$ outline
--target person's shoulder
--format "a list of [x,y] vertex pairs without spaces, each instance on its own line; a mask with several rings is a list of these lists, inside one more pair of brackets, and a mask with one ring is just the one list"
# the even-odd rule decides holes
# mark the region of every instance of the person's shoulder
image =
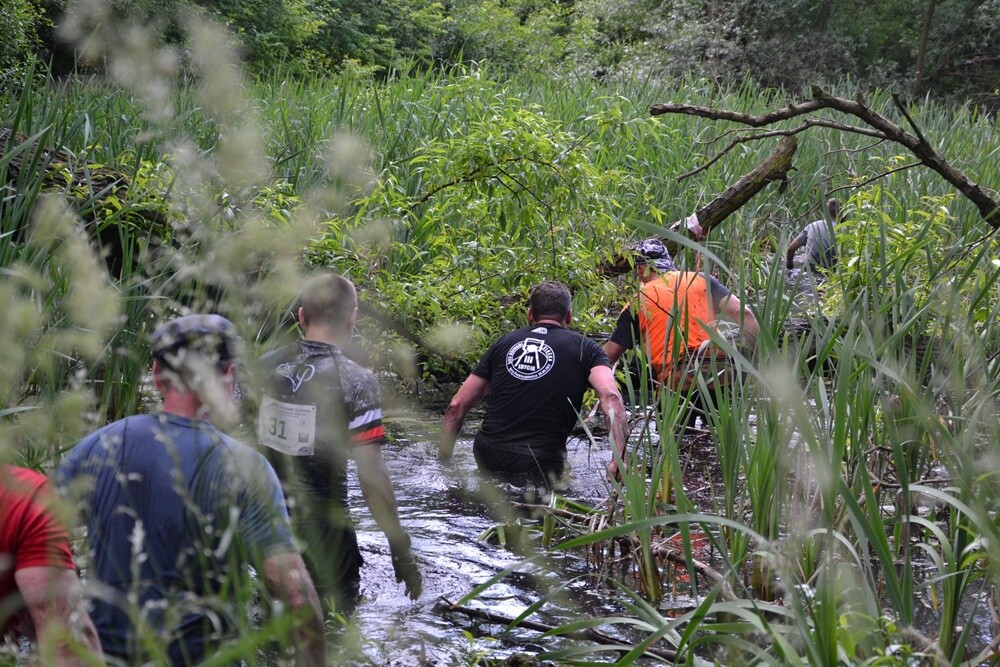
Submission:
[[560,327],[555,335],[564,337],[573,341],[590,341],[591,339],[584,334],[574,329],[566,327]]
[[597,350],[603,350],[602,346],[589,335],[573,330],[567,330],[573,335],[573,339],[579,342],[580,345],[586,348]]
[[551,335],[564,345],[572,346],[575,348],[578,346],[583,349],[600,349],[601,346],[589,336],[577,330],[565,327],[561,327],[557,330],[550,329]]
[[511,330],[497,338],[496,343],[501,343],[508,340],[522,337],[524,336],[537,327],[529,325],[525,325]]
[[525,337],[527,333],[531,331],[532,327],[528,326],[524,326],[505,333],[495,339],[484,354],[482,359],[488,359],[491,355],[502,351],[505,355],[507,350],[511,345]]
[[120,438],[125,431],[132,431],[144,428],[151,428],[157,419],[151,414],[141,414],[124,418],[106,425],[84,436],[70,451],[70,455],[78,456],[87,454],[97,445],[107,446]]
[[44,475],[34,470],[27,468],[5,464],[0,467],[0,478],[4,483],[9,482],[22,482],[37,485],[41,485],[45,483],[47,479]]
[[372,370],[351,359],[340,351],[338,351],[338,368],[342,379],[349,384],[356,387],[363,386],[378,386],[378,380]]
[[218,437],[219,447],[212,449],[219,454],[218,460],[222,465],[226,466],[231,474],[235,475],[237,479],[246,480],[258,477],[261,471],[270,471],[271,467],[267,459],[260,451],[230,435],[220,431]]
[[297,342],[283,345],[267,352],[260,357],[260,363],[265,366],[276,366],[295,358],[299,353],[301,345]]
[[40,489],[48,485],[48,477],[34,470],[22,467],[3,464],[0,468],[0,490],[11,490],[18,496],[26,498],[32,496]]

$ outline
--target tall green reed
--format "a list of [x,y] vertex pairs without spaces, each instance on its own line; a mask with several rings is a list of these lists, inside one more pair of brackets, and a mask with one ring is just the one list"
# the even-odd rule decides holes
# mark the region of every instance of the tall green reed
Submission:
[[[996,584],[995,570],[984,558],[983,546],[994,539],[996,490],[991,466],[995,458],[997,400],[988,360],[1000,347],[996,332],[983,325],[983,315],[995,312],[997,268],[990,259],[996,247],[959,256],[940,240],[941,216],[911,217],[919,209],[898,199],[882,205],[859,253],[844,252],[850,269],[826,288],[839,309],[830,316],[816,308],[800,310],[812,325],[795,348],[780,325],[791,309],[773,277],[757,312],[763,331],[754,357],[740,362],[755,387],[719,404],[710,419],[722,469],[725,505],[714,512],[684,515],[652,514],[600,533],[570,540],[563,547],[579,547],[633,532],[642,536],[667,526],[717,526],[743,536],[773,576],[775,603],[765,603],[753,595],[754,586],[739,588],[740,602],[720,602],[708,587],[702,606],[680,619],[664,619],[646,636],[670,641],[685,659],[790,664],[868,664],[873,661],[918,659],[951,664],[976,663],[989,653],[970,657],[969,651],[983,642],[971,628],[989,587]],[[722,562],[732,581],[743,581],[738,539],[720,539]],[[733,414],[757,418],[752,443],[742,445]],[[927,598],[939,615],[937,625],[920,625],[918,609]],[[746,499],[751,531],[732,510],[733,499]],[[849,300],[838,296],[839,279],[853,286]],[[678,417],[672,407],[660,413],[668,421]],[[636,493],[629,507],[648,507]],[[775,260],[770,276],[781,271]],[[639,642],[635,658],[648,643]]]

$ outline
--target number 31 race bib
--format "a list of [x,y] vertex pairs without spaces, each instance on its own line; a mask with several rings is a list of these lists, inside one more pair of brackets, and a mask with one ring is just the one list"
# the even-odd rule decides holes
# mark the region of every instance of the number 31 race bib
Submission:
[[270,448],[288,455],[297,456],[308,456],[314,453],[316,434],[316,405],[300,405],[282,402],[265,395],[260,406],[257,428],[259,441]]

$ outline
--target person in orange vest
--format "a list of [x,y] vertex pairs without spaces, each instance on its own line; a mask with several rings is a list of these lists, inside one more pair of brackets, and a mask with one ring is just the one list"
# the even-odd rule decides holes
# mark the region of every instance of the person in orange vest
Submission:
[[[711,332],[716,331],[719,317],[724,316],[740,325],[744,335],[754,341],[759,332],[759,326],[753,313],[715,277],[703,272],[678,271],[667,248],[659,239],[651,238],[634,245],[636,273],[641,282],[639,301],[626,307],[619,316],[615,330],[603,348],[613,365],[625,352],[639,345],[644,352],[654,377],[657,381],[676,391],[687,391],[689,387],[687,362],[694,358],[703,358],[711,343]],[[689,411],[689,426],[698,412],[703,412],[697,392],[692,392],[693,411]]]

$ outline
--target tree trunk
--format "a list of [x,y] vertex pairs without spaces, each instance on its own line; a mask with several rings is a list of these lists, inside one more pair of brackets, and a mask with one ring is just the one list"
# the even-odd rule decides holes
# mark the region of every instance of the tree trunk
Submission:
[[819,33],[825,33],[828,27],[829,21],[832,11],[833,0],[823,0],[821,4],[818,16],[815,25],[815,31]]
[[927,6],[924,16],[919,38],[916,61],[913,85],[912,86],[912,95],[915,97],[920,95],[923,83],[923,72],[926,58],[930,28],[933,20],[933,16],[936,8],[937,0],[928,0]]
[[[797,148],[797,139],[793,136],[782,137],[777,148],[759,165],[728,188],[716,198],[696,212],[702,229],[706,233],[744,205],[770,182],[784,180],[792,166],[792,160]],[[687,228],[676,222],[671,228],[676,231],[684,232]]]

